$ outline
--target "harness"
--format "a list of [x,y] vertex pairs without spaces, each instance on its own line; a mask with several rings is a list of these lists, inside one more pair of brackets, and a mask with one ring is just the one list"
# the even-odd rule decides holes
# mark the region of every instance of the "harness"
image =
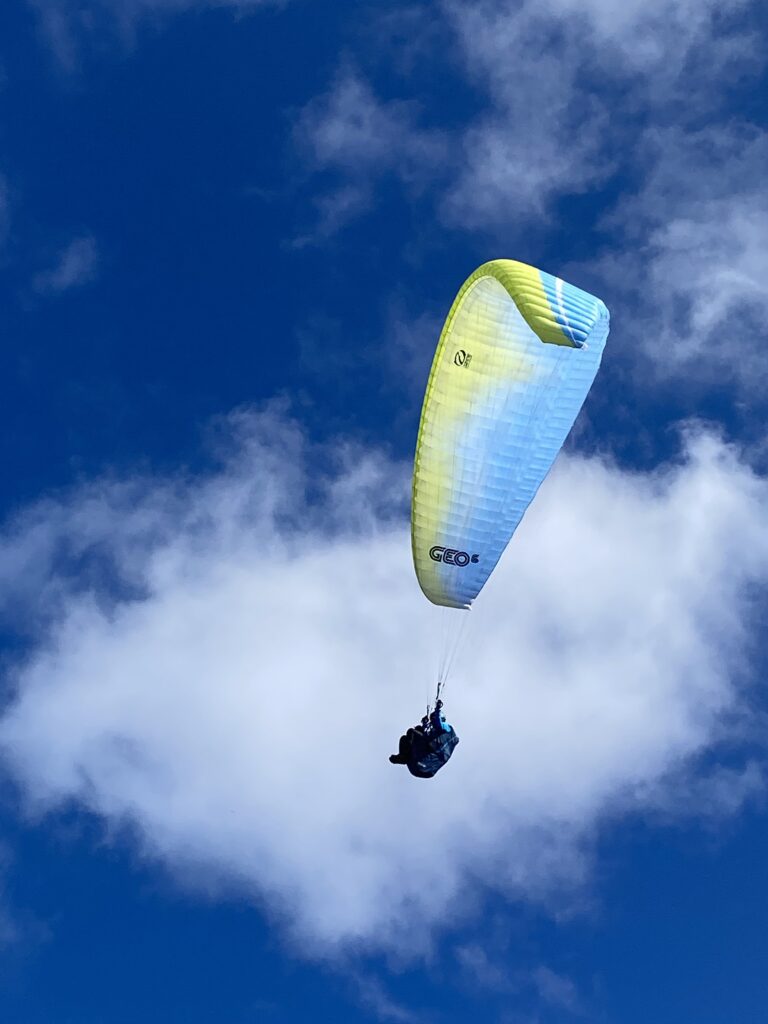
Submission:
[[[425,778],[432,777],[448,760],[459,741],[458,737],[452,727],[445,729],[436,729],[431,719],[422,729],[414,729],[411,744],[411,756],[408,762],[409,771],[414,775]],[[439,713],[439,706],[436,705],[435,712]]]

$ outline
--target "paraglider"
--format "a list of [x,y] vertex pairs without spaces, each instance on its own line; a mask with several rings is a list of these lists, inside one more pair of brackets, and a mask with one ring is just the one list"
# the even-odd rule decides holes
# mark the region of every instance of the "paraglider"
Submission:
[[[600,299],[532,266],[512,260],[494,260],[479,267],[462,285],[442,329],[427,384],[417,440],[412,489],[411,538],[416,577],[425,596],[435,605],[465,613],[482,590],[559,452],[583,404],[597,372],[609,330],[609,312]],[[445,646],[438,674],[436,701],[440,700],[462,630],[453,629]]]
[[433,777],[439,769],[445,765],[459,741],[453,727],[448,724],[442,714],[442,701],[437,699],[434,709],[422,718],[420,725],[411,728],[400,738],[398,753],[390,756],[389,761],[394,764],[405,764],[412,775],[423,778]]

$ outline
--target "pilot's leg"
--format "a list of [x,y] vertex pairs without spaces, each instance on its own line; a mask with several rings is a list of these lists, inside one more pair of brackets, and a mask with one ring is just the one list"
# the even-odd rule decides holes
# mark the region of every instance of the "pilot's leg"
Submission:
[[410,738],[406,735],[400,736],[399,745],[399,749],[397,755],[390,755],[389,759],[391,763],[400,764],[406,764],[408,760],[408,756],[410,751]]

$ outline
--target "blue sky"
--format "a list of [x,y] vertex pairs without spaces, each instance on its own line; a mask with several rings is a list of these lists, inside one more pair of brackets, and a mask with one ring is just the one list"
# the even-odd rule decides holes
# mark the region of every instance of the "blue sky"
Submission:
[[[3,365],[0,590],[3,696],[0,724],[0,1012],[11,1024],[124,1022],[487,1021],[496,1024],[749,1024],[765,1019],[768,971],[764,609],[768,554],[764,378],[768,267],[765,10],[748,0],[547,0],[377,3],[307,0],[9,0],[0,11],[0,323]],[[421,787],[385,760],[401,728],[420,714],[430,688],[437,629],[412,575],[407,528],[408,476],[424,383],[442,320],[462,280],[492,257],[521,258],[595,292],[611,308],[612,328],[602,369],[568,446],[475,609],[467,650],[450,685],[449,708],[463,741],[448,771]]]

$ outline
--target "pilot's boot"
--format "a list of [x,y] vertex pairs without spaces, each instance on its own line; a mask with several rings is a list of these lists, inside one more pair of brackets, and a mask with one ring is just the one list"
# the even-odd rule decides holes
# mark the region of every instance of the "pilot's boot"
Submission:
[[406,764],[408,760],[408,756],[410,749],[410,744],[407,736],[401,736],[399,743],[399,750],[397,754],[390,755],[389,759],[392,764]]

